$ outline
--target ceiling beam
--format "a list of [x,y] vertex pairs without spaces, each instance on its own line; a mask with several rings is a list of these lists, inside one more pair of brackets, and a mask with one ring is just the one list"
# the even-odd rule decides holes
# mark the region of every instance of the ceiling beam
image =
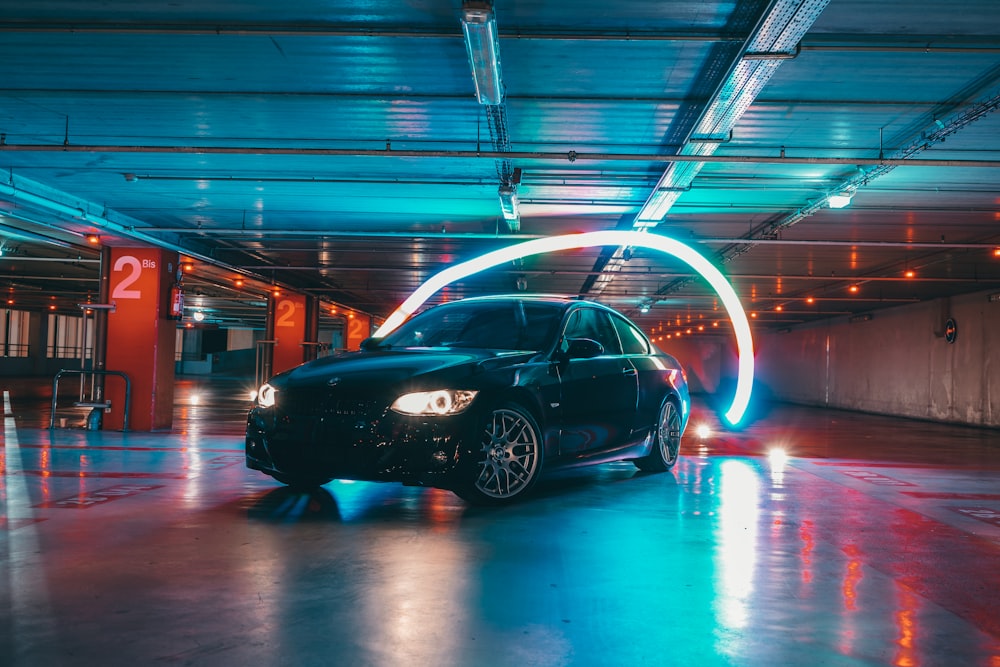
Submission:
[[426,150],[311,148],[284,146],[181,146],[159,145],[61,144],[24,144],[0,143],[0,152],[112,153],[187,154],[338,156],[359,157],[495,159],[532,159],[574,163],[580,161],[603,161],[719,163],[732,164],[744,163],[753,164],[876,166],[898,167],[903,166],[977,168],[1000,168],[1000,160],[967,160],[863,157],[790,156],[786,154],[772,155],[678,155],[596,152],[513,151],[509,152],[470,150]]

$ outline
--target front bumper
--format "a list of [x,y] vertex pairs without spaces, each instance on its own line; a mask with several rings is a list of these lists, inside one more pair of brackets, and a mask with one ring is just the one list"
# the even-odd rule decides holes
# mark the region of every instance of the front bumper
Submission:
[[343,410],[322,414],[290,414],[277,408],[257,408],[251,410],[248,416],[245,447],[247,467],[278,476],[390,481],[448,488],[462,466],[479,447],[480,429],[475,428],[475,414],[470,412],[446,417],[407,417],[388,410]]

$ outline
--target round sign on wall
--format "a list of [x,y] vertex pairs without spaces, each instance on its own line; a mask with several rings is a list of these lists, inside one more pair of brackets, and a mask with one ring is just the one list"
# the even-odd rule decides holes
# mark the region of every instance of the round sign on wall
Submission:
[[949,318],[945,324],[945,337],[948,343],[954,343],[956,339],[957,335],[957,326],[956,322],[954,318]]

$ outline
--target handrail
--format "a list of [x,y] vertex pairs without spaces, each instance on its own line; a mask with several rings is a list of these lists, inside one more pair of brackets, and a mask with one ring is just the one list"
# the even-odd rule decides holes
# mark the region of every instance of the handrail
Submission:
[[[130,410],[131,383],[129,378],[124,372],[104,370],[74,370],[62,369],[55,376],[53,380],[52,400],[49,429],[55,428],[55,419],[57,407],[58,389],[59,378],[64,375],[68,375],[77,374],[81,375],[81,384],[83,381],[83,375],[87,374],[107,376],[108,375],[115,375],[123,378],[125,382],[125,398],[124,405],[123,426],[122,431],[128,431]],[[110,401],[102,405],[110,406]]]

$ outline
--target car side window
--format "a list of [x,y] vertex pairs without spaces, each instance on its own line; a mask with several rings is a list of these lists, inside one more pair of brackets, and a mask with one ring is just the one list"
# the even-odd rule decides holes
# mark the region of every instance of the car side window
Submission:
[[612,316],[612,320],[617,331],[625,354],[650,354],[650,349],[648,343],[644,335],[630,323],[620,317]]
[[618,355],[622,353],[618,337],[609,315],[600,309],[583,307],[576,310],[571,314],[564,331],[564,338],[586,338],[594,340],[601,344],[608,355]]

